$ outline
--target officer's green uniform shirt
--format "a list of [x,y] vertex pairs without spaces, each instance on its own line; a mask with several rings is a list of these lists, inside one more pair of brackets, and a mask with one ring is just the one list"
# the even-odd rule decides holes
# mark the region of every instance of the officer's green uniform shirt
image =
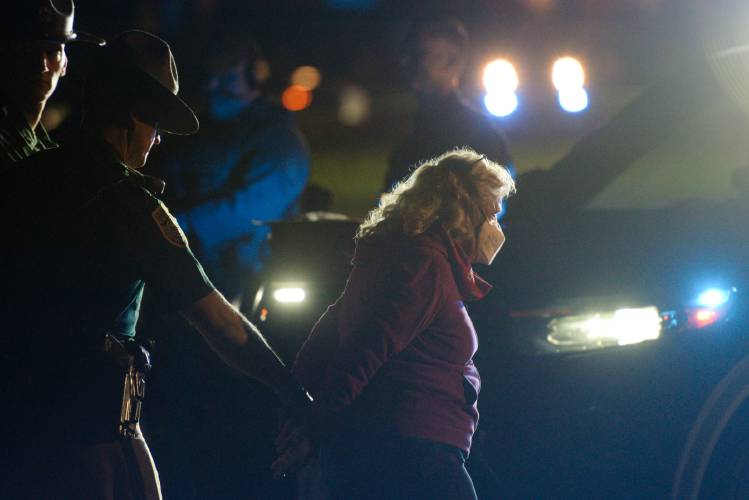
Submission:
[[[29,330],[76,339],[86,338],[97,344],[105,331],[133,332],[144,284],[153,290],[153,296],[169,309],[179,310],[209,294],[214,288],[192,253],[182,231],[163,203],[147,189],[147,178],[118,161],[114,149],[104,141],[83,140],[49,151],[45,151],[14,165],[4,177],[9,193],[3,215],[12,244],[3,250],[8,275],[4,321],[18,331]],[[123,319],[122,311],[130,311]],[[117,325],[118,321],[132,324]]]
[[50,138],[43,126],[39,124],[36,128],[36,132],[32,130],[22,113],[17,107],[0,93],[0,172],[4,171],[7,167],[16,162],[26,158],[37,152],[53,148],[57,146]]

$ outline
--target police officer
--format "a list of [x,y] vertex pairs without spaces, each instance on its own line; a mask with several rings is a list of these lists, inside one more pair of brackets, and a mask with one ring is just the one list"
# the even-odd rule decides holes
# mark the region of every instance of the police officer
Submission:
[[143,31],[129,31],[110,41],[87,84],[81,139],[15,164],[3,177],[9,189],[0,212],[11,244],[4,246],[3,304],[0,312],[5,331],[3,349],[8,359],[0,388],[13,404],[5,407],[3,425],[12,434],[10,453],[4,453],[5,490],[33,498],[70,497],[81,498],[161,498],[159,479],[139,427],[124,437],[118,433],[123,371],[102,353],[102,338],[128,312],[133,327],[114,330],[132,332],[145,283],[166,306],[183,314],[227,364],[269,386],[286,406],[303,412],[310,398],[289,373],[258,331],[216,290],[193,255],[179,225],[153,191],[159,184],[141,173],[152,147],[161,141],[161,134],[192,134],[198,129],[198,120],[187,104],[178,97],[177,69],[168,43]]
[[3,62],[3,73],[0,77],[0,171],[4,170],[7,166],[36,152],[56,146],[40,122],[47,101],[54,92],[59,80],[66,73],[68,61],[64,45],[73,42],[84,42],[103,45],[105,41],[93,36],[73,31],[74,5],[72,0],[14,0],[9,10],[5,12],[0,23],[0,58]]

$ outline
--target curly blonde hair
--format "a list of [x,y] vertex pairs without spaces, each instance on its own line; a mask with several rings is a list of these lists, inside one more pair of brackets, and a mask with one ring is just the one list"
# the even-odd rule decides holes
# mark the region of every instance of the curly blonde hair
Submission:
[[469,148],[458,148],[421,163],[409,177],[399,183],[389,192],[382,196],[379,207],[371,211],[358,229],[357,240],[384,235],[394,235],[416,236],[427,230],[438,220],[453,239],[468,253],[472,253],[476,246],[476,227],[489,215],[498,211],[502,200],[515,192],[515,184],[508,170]]

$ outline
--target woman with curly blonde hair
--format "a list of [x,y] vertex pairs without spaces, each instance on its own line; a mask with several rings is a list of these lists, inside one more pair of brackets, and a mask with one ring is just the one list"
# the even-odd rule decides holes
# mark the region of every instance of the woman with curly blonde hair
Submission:
[[409,177],[382,197],[381,205],[370,213],[358,231],[354,266],[342,295],[320,318],[297,356],[292,371],[316,398],[316,406],[303,425],[288,423],[277,440],[280,456],[273,466],[277,472],[292,470],[315,442],[321,445],[320,464],[332,499],[476,499],[473,484],[464,466],[478,419],[476,404],[481,381],[472,360],[477,347],[477,336],[463,302],[482,298],[491,287],[472,271],[471,263],[490,264],[505,240],[496,218],[503,200],[514,191],[514,182],[507,170],[470,149],[458,149],[422,163]]

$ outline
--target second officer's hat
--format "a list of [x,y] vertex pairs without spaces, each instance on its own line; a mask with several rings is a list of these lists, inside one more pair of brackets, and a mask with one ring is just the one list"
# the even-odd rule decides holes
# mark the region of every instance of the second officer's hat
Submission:
[[100,60],[91,73],[86,84],[86,94],[99,105],[121,101],[135,103],[139,117],[147,121],[158,122],[159,130],[166,133],[188,135],[197,132],[200,124],[191,107],[178,96],[179,84],[176,64],[170,47],[166,41],[148,32],[137,30],[131,30],[114,37],[100,53]]

